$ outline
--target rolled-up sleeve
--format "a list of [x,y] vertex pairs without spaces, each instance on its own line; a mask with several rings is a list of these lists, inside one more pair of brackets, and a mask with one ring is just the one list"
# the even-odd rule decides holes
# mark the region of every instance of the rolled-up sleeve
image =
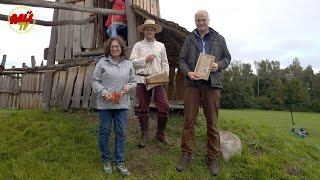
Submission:
[[146,67],[146,57],[139,57],[139,49],[138,44],[135,44],[133,48],[130,56],[130,60],[132,61],[134,67],[137,68],[142,68]]
[[92,85],[93,92],[102,97],[106,95],[108,92],[103,86],[101,82],[102,82],[103,67],[102,69],[101,64],[99,61],[96,65],[92,78],[91,87]]
[[161,66],[162,70],[164,70],[169,76],[169,64],[168,60],[165,46],[163,45],[162,49],[161,50],[161,64],[162,68]]

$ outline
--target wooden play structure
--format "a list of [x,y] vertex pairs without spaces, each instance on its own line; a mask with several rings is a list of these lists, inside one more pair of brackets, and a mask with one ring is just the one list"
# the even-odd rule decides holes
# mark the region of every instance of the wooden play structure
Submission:
[[[158,24],[163,27],[163,31],[156,36],[157,40],[165,44],[169,61],[170,67],[169,83],[167,87],[168,97],[170,101],[171,108],[183,108],[183,75],[178,69],[179,53],[184,40],[189,31],[175,23],[161,18],[160,11],[159,0],[126,0],[126,11],[112,10],[109,0],[58,0],[54,2],[42,0],[2,0],[0,4],[7,4],[22,5],[34,7],[50,8],[54,8],[53,21],[47,21],[35,20],[34,23],[38,25],[48,26],[52,26],[49,47],[44,49],[44,58],[47,62],[46,65],[28,67],[24,66],[20,68],[0,69],[0,108],[32,108],[41,107],[47,110],[53,107],[57,107],[63,110],[67,110],[71,108],[80,109],[94,109],[96,105],[95,95],[92,91],[90,85],[96,59],[103,54],[103,42],[108,39],[105,31],[104,22],[109,14],[117,14],[126,15],[127,21],[126,40],[130,51],[135,43],[143,38],[143,35],[136,31],[137,26],[143,23],[145,19],[153,19]],[[0,20],[8,20],[8,15],[0,15]],[[6,61],[5,55],[2,62],[3,68]],[[34,56],[31,61],[35,64]]]

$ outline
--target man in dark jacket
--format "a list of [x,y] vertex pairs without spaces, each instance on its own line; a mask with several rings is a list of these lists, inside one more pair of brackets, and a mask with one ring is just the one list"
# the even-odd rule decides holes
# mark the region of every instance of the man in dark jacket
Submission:
[[[229,66],[231,59],[224,37],[214,30],[209,27],[209,16],[207,12],[202,9],[195,14],[195,23],[197,28],[189,35],[186,38],[180,53],[180,69],[185,75],[184,84],[185,88],[184,103],[184,126],[182,132],[181,146],[182,156],[176,168],[176,170],[180,172],[184,170],[186,165],[191,161],[191,156],[194,150],[195,144],[195,125],[200,103],[201,102],[206,119],[208,140],[207,145],[207,160],[210,170],[213,175],[217,175],[220,170],[218,159],[221,153],[220,150],[220,139],[217,127],[218,117],[218,113],[220,102],[220,96],[222,85],[222,70]],[[208,81],[200,79],[198,74],[194,72],[195,67],[200,53],[203,53],[215,56],[215,61],[210,68],[211,72]]]

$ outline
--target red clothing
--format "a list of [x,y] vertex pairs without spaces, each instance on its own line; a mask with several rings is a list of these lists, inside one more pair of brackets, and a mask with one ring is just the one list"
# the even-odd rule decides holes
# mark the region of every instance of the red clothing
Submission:
[[[105,24],[105,25],[107,28],[113,23],[118,23],[116,22],[124,24],[126,23],[126,16],[124,15],[114,15],[110,14],[109,16],[108,14],[108,18]],[[126,8],[124,0],[114,0],[114,3],[112,9],[115,10],[125,10]]]

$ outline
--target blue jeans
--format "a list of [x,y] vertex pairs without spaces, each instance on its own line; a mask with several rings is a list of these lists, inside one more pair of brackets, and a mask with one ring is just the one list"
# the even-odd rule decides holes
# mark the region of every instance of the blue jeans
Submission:
[[108,31],[106,31],[109,37],[110,38],[116,36],[117,36],[117,29],[126,25],[116,24],[111,24],[107,30]]
[[110,109],[106,110],[100,110],[99,113],[100,120],[99,135],[99,146],[102,156],[103,163],[107,163],[111,161],[110,153],[109,148],[109,139],[111,132],[111,127],[113,121],[114,123],[114,132],[115,136],[114,153],[115,161],[117,165],[123,163],[124,163],[125,142],[126,132],[126,126],[128,118],[128,110],[126,109]]

